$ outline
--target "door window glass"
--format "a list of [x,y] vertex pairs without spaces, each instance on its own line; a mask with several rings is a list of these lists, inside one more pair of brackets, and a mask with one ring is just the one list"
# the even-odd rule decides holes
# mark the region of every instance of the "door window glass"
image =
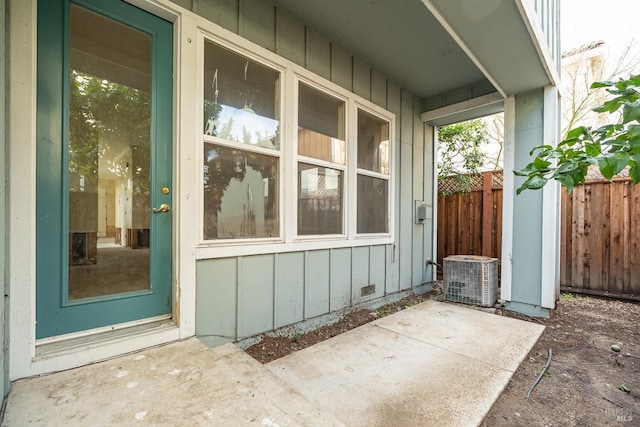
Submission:
[[149,289],[150,206],[151,50],[152,36],[72,4],[70,25],[69,84],[68,192],[69,208],[68,299],[72,300]]

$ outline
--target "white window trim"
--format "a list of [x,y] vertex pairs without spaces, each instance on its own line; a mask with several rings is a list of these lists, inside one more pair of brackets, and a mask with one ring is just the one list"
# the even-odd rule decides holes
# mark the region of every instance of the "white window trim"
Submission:
[[[196,214],[198,234],[195,251],[196,260],[270,253],[280,253],[333,248],[342,248],[395,243],[394,215],[395,183],[395,115],[381,107],[317,75],[306,69],[200,17],[198,39],[198,70],[196,106],[198,120],[197,165],[203,165],[203,145],[205,141],[241,149],[240,145],[231,144],[221,139],[204,134],[203,112],[204,86],[204,40],[210,41],[281,73],[280,92],[281,96],[280,173],[279,179],[280,193],[279,207],[280,225],[280,238],[227,239],[205,240],[202,231],[204,225],[203,180],[199,177],[196,192]],[[345,102],[346,165],[342,165],[297,155],[297,106],[299,81],[313,88]],[[343,187],[344,219],[344,234],[318,235],[297,235],[298,161],[340,170],[344,173]],[[389,175],[360,169],[356,165],[357,144],[348,141],[357,141],[357,114],[358,108],[389,123],[390,161]],[[357,234],[357,174],[388,180],[388,233]],[[266,150],[264,154],[274,156],[273,150]]]

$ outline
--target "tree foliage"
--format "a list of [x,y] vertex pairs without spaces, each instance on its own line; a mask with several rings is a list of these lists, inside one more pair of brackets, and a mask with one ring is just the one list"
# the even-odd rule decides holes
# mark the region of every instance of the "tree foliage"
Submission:
[[[151,116],[150,93],[75,71],[70,73],[69,90],[69,172],[85,177],[85,186],[93,191],[97,188],[98,170],[98,159],[102,157],[106,151],[109,139],[117,139],[132,147],[141,147],[143,152],[149,153]],[[134,180],[134,192],[148,195],[149,162],[147,153],[145,160],[134,173],[142,178]],[[80,190],[75,180],[70,180],[71,189],[75,191]]]
[[[621,76],[631,75],[640,61],[640,53],[638,43],[634,41],[629,42],[616,56],[607,55],[606,42],[601,41],[575,50],[563,55],[562,78],[562,90],[563,94],[562,111],[562,126],[561,137],[566,140],[568,131],[586,122],[592,124],[593,110],[607,99],[606,91],[589,90],[593,81],[611,81]],[[598,124],[606,123],[606,118]]]
[[440,179],[446,178],[455,180],[456,192],[469,192],[471,184],[471,174],[477,173],[484,164],[487,156],[480,147],[488,142],[488,131],[486,123],[478,119],[440,127],[438,133],[440,159],[438,165],[438,175]]
[[517,190],[517,195],[527,189],[540,189],[550,180],[556,180],[566,187],[570,193],[576,185],[583,184],[590,165],[597,165],[604,177],[609,180],[628,166],[631,179],[634,184],[640,183],[640,75],[616,81],[604,81],[593,83],[590,89],[595,90],[604,88],[609,94],[609,99],[593,110],[599,113],[612,113],[621,112],[621,122],[606,124],[595,129],[587,126],[580,126],[570,130],[565,139],[556,146],[542,145],[534,148],[529,155],[535,155],[534,160],[521,170],[514,171],[515,175],[526,177],[525,181]]

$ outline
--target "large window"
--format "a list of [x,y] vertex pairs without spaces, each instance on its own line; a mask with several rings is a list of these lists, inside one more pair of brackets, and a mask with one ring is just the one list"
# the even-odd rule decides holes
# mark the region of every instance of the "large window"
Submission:
[[204,47],[204,240],[251,238],[280,237],[279,210],[280,112],[280,73],[246,57],[230,51],[207,40]]
[[298,151],[298,235],[309,235],[343,234],[343,172],[345,168],[346,156],[345,127],[345,102],[313,88],[302,82],[298,84],[298,129],[297,133]]
[[[324,247],[388,243],[392,237],[392,153],[393,115],[347,91],[267,52],[264,60],[239,48],[231,48],[204,38],[204,53],[202,74],[203,94],[202,149],[203,161],[202,244],[213,249],[232,248],[239,253],[253,253],[245,243],[297,245],[301,247]],[[236,241],[242,245],[228,245],[230,240]]]

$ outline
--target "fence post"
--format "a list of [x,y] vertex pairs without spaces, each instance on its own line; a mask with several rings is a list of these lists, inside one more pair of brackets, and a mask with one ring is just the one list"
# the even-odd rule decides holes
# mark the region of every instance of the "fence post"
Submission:
[[493,172],[483,172],[483,192],[482,205],[483,203],[482,220],[483,227],[482,232],[482,255],[492,257],[492,235],[493,203],[493,195],[492,191],[493,181]]

